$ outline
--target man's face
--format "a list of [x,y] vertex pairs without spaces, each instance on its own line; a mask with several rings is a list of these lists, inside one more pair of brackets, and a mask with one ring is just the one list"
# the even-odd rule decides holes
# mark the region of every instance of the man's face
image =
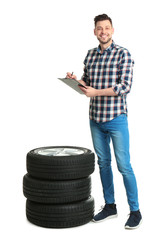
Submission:
[[109,20],[104,20],[102,21],[98,21],[95,27],[94,32],[95,35],[101,44],[107,44],[112,40],[112,36],[114,32],[114,29],[111,24]]

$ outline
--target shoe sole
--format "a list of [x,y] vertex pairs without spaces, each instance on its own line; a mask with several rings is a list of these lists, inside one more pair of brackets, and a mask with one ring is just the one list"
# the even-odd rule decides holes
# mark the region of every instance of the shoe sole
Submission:
[[127,225],[126,224],[125,229],[132,230],[139,228],[139,227],[142,223],[142,219],[139,224],[135,227],[131,227]]
[[95,221],[93,218],[92,221],[96,223],[102,222],[106,220],[115,218],[119,215],[117,213],[116,215],[112,215],[105,218],[101,220]]

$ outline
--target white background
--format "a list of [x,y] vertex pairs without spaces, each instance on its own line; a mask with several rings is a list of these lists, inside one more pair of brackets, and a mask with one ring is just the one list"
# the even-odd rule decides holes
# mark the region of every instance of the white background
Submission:
[[[77,239],[86,239],[88,234],[91,239],[118,239],[133,239],[156,236],[156,239],[161,239],[161,183],[162,179],[161,174],[161,124],[162,120],[161,109],[161,68],[161,58],[162,54],[161,43],[162,39],[161,30],[161,1],[139,0],[134,1],[126,0],[102,0],[98,1],[88,0],[68,0],[51,1],[47,0],[9,0],[0,0],[0,79],[1,83],[0,92],[0,132],[1,144],[0,201],[1,233],[4,239],[9,239],[10,234],[13,239]],[[124,227],[129,211],[121,175],[117,170],[114,156],[113,163],[116,202],[118,209],[119,218],[98,224],[90,223],[80,227],[67,229],[45,229],[31,224],[26,220],[25,211],[25,198],[22,192],[22,179],[26,171],[26,155],[31,149],[44,146],[69,145],[86,147],[93,150],[89,128],[88,111],[89,99],[75,92],[59,81],[56,77],[64,77],[67,71],[73,71],[80,79],[83,68],[83,62],[88,49],[95,47],[99,44],[93,33],[94,24],[93,20],[95,16],[103,13],[109,14],[113,21],[115,30],[113,39],[118,44],[127,48],[131,53],[135,61],[134,74],[134,81],[131,92],[128,98],[131,161],[137,178],[139,193],[140,208],[143,215],[143,223],[139,229],[134,231],[126,231]],[[104,201],[99,176],[97,162],[96,169],[92,176],[92,194],[95,199],[96,213]]]

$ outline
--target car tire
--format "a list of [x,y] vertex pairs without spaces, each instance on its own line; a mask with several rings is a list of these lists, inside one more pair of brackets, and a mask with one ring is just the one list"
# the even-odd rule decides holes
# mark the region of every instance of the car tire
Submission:
[[27,155],[27,170],[30,175],[36,178],[44,179],[57,180],[78,179],[86,177],[92,174],[94,170],[95,161],[94,160],[94,153],[90,150],[85,148],[77,147],[62,146],[56,147],[46,147],[34,149],[30,151]]
[[82,179],[71,180],[61,181],[55,181],[36,179],[32,177],[28,174],[26,174],[23,178],[23,192],[25,197],[32,201],[40,203],[56,203],[54,204],[63,203],[67,203],[79,201],[83,200],[88,198],[91,192],[91,178],[90,176]]
[[29,200],[26,201],[26,215],[28,220],[32,223],[39,226],[49,228],[66,228],[79,226],[87,223],[92,220],[94,213],[94,201],[93,197],[90,197],[86,200],[74,203],[64,204],[42,204],[34,202],[33,202]]

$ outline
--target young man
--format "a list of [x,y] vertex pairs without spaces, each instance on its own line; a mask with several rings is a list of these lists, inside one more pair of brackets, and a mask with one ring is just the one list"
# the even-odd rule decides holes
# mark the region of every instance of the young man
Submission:
[[[99,42],[99,47],[89,50],[84,62],[84,73],[81,80],[78,81],[87,87],[87,88],[80,87],[87,97],[90,97],[90,108],[89,112],[90,118],[90,125],[93,143],[95,151],[98,157],[98,161],[105,202],[105,205],[101,212],[94,216],[93,221],[98,222],[117,216],[117,212],[114,195],[113,175],[111,165],[110,140],[112,141],[118,169],[122,175],[130,209],[130,214],[124,228],[131,229],[137,228],[140,225],[142,218],[141,214],[139,210],[138,195],[136,180],[133,170],[130,163],[129,144],[129,134],[127,118],[127,109],[126,96],[130,91],[132,83],[133,71],[133,65],[134,63],[128,50],[115,44],[112,37],[114,30],[111,18],[104,14],[95,17],[95,26],[94,33]],[[76,76],[69,73],[67,73],[67,78],[76,78]]]

